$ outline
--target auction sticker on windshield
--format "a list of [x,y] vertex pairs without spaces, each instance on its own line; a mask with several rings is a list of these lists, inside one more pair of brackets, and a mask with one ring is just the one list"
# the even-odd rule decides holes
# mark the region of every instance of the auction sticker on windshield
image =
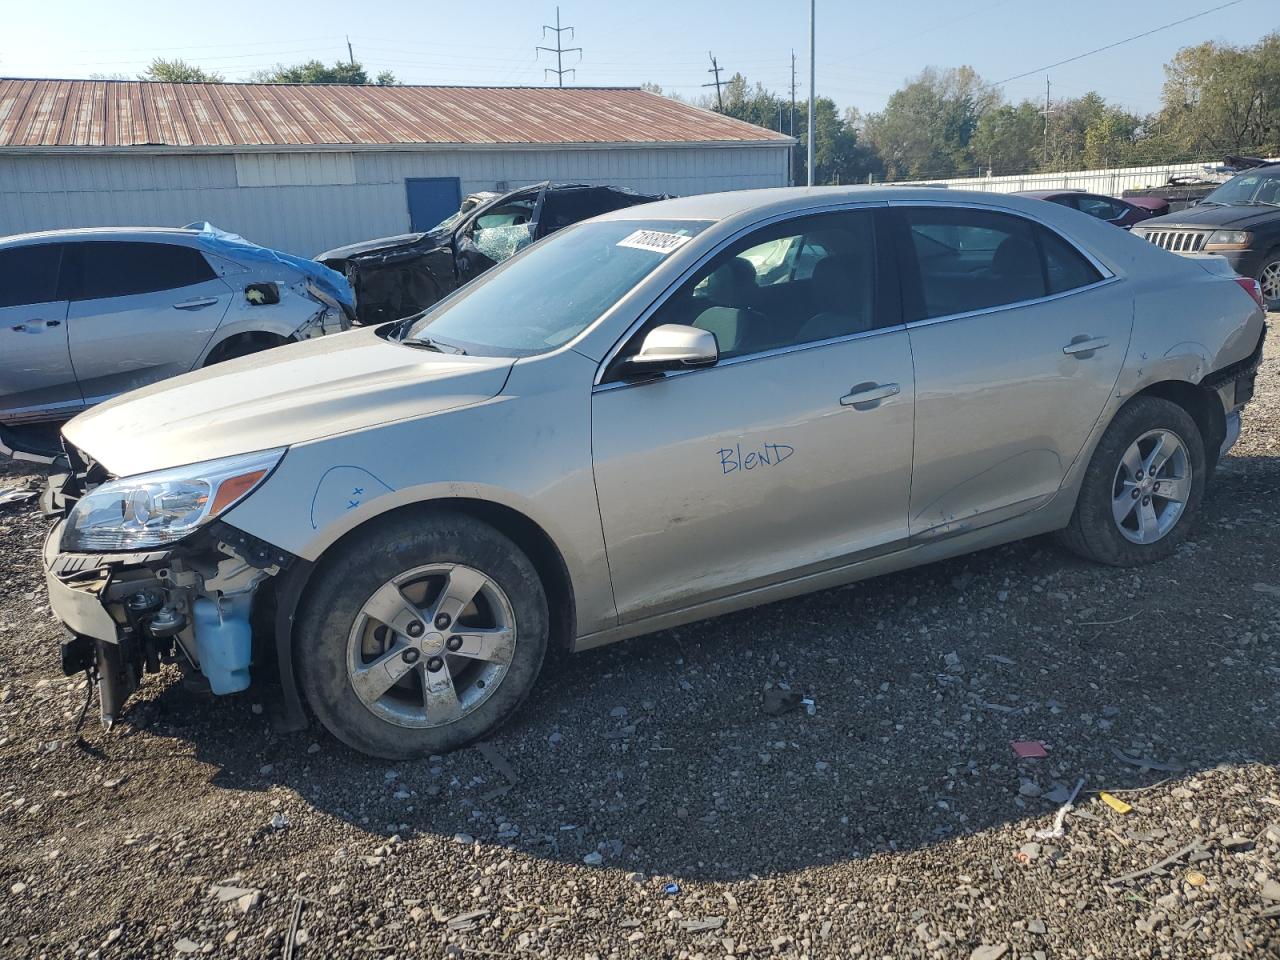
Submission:
[[616,246],[641,249],[659,253],[664,255],[674,251],[689,241],[692,237],[671,233],[647,229],[642,229],[635,231],[617,242]]

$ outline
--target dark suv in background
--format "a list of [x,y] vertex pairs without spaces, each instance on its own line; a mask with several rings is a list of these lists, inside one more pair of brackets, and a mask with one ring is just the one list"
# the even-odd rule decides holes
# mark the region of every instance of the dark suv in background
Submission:
[[1190,254],[1216,254],[1225,257],[1239,275],[1256,279],[1271,310],[1280,309],[1280,163],[1267,163],[1239,174],[1216,189],[1194,206],[1168,215],[1147,220],[1132,229],[1132,233],[1175,253]]

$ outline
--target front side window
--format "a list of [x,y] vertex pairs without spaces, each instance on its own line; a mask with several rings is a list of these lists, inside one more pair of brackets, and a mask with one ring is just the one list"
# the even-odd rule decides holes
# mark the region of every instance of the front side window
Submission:
[[570,225],[468,284],[425,313],[403,332],[407,343],[433,343],[484,356],[529,356],[553,350],[580,334],[682,245],[709,225],[706,221],[606,220]]
[[722,359],[865,332],[876,327],[877,260],[873,212],[851,211],[798,218],[766,227],[741,240],[716,256],[655,312],[645,329],[662,324],[688,324],[714,333]]
[[47,303],[58,299],[57,290],[62,244],[39,244],[0,250],[0,308]]
[[924,319],[967,313],[1045,297],[1099,281],[1101,275],[1080,253],[1055,233],[1021,217],[993,211],[954,207],[912,207],[901,208],[918,273],[918,282],[906,306],[908,319]]
[[68,246],[68,267],[63,269],[71,300],[90,300],[142,294],[181,288],[214,279],[216,274],[199,251],[180,245],[146,242],[106,242],[92,241]]

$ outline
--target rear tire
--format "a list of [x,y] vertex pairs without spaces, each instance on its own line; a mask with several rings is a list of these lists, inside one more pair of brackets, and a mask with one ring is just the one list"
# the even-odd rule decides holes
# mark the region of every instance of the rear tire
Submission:
[[[1086,471],[1070,524],[1058,534],[1061,542],[1071,551],[1096,562],[1119,567],[1135,567],[1168,558],[1188,536],[1201,503],[1207,473],[1202,436],[1194,420],[1182,407],[1159,397],[1139,397],[1122,408],[1104,433]],[[1153,471],[1142,469],[1149,465],[1156,467]]]
[[547,599],[535,567],[517,545],[497,530],[467,515],[432,511],[414,517],[401,514],[375,523],[342,546],[311,582],[299,617],[295,658],[302,693],[321,723],[339,739],[361,752],[388,759],[418,758],[458,749],[493,732],[518,708],[533,687],[544,659],[549,634]]

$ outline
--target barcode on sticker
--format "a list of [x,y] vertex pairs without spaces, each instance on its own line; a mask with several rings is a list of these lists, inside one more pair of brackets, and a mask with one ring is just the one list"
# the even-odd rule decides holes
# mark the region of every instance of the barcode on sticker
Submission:
[[665,255],[677,249],[689,241],[691,237],[660,231],[643,229],[636,231],[619,241],[616,245],[620,247],[636,248],[650,251]]

